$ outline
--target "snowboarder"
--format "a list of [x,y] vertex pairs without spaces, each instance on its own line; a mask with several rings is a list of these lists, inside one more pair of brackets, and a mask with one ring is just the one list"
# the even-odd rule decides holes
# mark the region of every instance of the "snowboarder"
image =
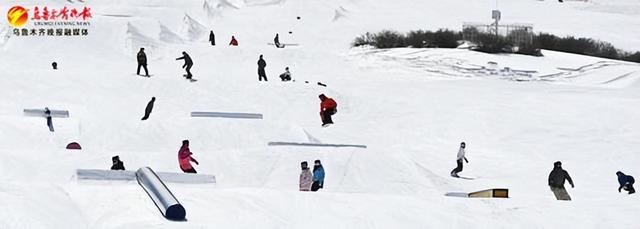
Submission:
[[212,46],[215,46],[215,35],[211,29],[209,37],[209,41],[210,41]]
[[155,99],[155,97],[152,97],[152,98],[148,103],[145,109],[145,113],[143,118],[140,120],[147,120],[152,111],[154,105]]
[[285,72],[280,75],[281,80],[284,81],[291,81],[292,77],[291,79],[291,74],[289,70],[289,67],[286,67],[285,70]]
[[456,161],[458,166],[451,171],[451,176],[455,177],[459,177],[458,174],[459,172],[463,171],[463,160],[467,162],[465,163],[469,163],[468,160],[465,155],[466,155],[466,150],[465,152],[466,144],[465,142],[462,142],[460,145],[459,151],[458,152]]
[[311,191],[315,192],[316,191],[323,188],[324,179],[325,175],[325,172],[322,165],[320,160],[315,160],[314,164],[313,175],[313,182],[311,187]]
[[145,74],[145,76],[149,77],[149,75],[147,67],[147,59],[146,55],[144,51],[144,48],[140,48],[139,52],[137,54],[137,60],[138,64],[137,71],[137,75],[141,75],[140,74],[141,67],[144,68]]
[[337,103],[333,99],[328,97],[323,94],[319,95],[319,97],[321,101],[320,108],[320,114],[322,122],[322,126],[325,127],[333,123],[332,119],[332,115],[336,114],[337,112]]
[[192,153],[189,148],[189,141],[187,140],[182,140],[182,145],[178,153],[178,155],[179,163],[180,167],[184,173],[197,173],[195,169],[193,167],[190,162],[194,162],[197,166],[200,163],[190,155],[192,155]]
[[264,77],[264,81],[268,81],[267,78],[265,70],[266,65],[266,61],[263,59],[263,55],[260,55],[257,63],[258,65],[258,69],[259,81],[263,81],[262,80]]
[[313,176],[310,170],[309,170],[307,161],[303,161],[302,163],[301,161],[301,169],[302,169],[299,180],[299,190],[302,191],[310,191],[313,181]]
[[44,111],[47,122],[47,126],[49,127],[50,132],[54,132],[54,128],[53,126],[51,112],[49,108],[47,107],[45,107]]
[[564,186],[566,179],[570,184],[573,189],[575,187],[573,182],[567,171],[562,168],[562,162],[558,161],[554,163],[554,167],[549,176],[548,180],[548,184],[553,192],[557,200],[571,201],[571,198],[567,192]]
[[275,38],[274,39],[274,45],[278,48],[284,48],[284,46],[280,43],[279,38],[279,34],[276,34]]
[[185,68],[187,74],[185,75],[187,79],[191,79],[192,77],[190,70],[192,68],[193,64],[193,62],[189,55],[184,51],[182,52],[183,56],[175,59],[178,60],[184,59],[184,64],[181,68]]
[[124,164],[123,161],[120,160],[119,156],[115,156],[113,157],[112,158],[112,165],[111,170],[125,170]]
[[232,36],[232,38],[229,44],[231,46],[238,46],[238,42],[235,37],[236,36]]
[[634,190],[633,184],[635,183],[635,179],[631,176],[625,174],[620,171],[619,170],[616,174],[618,178],[618,181],[620,185],[618,189],[619,192],[624,189],[626,191],[628,191],[628,194],[631,194],[635,193],[635,188]]

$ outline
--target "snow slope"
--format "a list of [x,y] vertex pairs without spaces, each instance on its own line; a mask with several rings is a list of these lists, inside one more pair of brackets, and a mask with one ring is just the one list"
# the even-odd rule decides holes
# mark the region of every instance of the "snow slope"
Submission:
[[[0,43],[0,175],[0,204],[5,210],[0,216],[0,228],[452,228],[633,228],[640,201],[636,197],[617,193],[616,170],[638,176],[640,109],[640,67],[636,64],[545,51],[545,57],[495,56],[460,50],[387,50],[349,49],[352,39],[363,32],[391,28],[403,31],[411,29],[459,28],[464,21],[486,21],[495,1],[431,0],[376,1],[372,0],[245,0],[133,1],[111,0],[78,2],[5,0],[0,3],[3,12],[15,4],[60,6],[70,4],[91,6],[94,13],[90,36],[83,38],[36,38],[12,37]],[[640,31],[637,0],[558,3],[554,1],[513,0],[500,2],[504,20],[534,23],[537,31],[601,38],[629,50],[637,50],[640,40],[631,38]],[[74,177],[75,169],[109,168],[111,155],[120,155],[129,170],[149,165],[157,171],[178,172],[176,153],[182,139],[190,139],[199,172],[216,175],[217,185],[167,184],[186,209],[188,222],[166,222],[138,184],[123,182],[78,182]],[[554,161],[562,160],[578,186],[570,191],[574,202],[556,202],[545,183]],[[325,189],[315,193],[296,192],[300,161],[321,159],[327,172]],[[452,66],[483,66],[490,60],[509,68],[539,71],[522,83],[507,77],[455,70]],[[49,133],[43,119],[22,116],[22,109],[46,107],[70,110],[69,119],[55,119],[56,133]],[[446,192],[467,192],[499,187],[510,188],[512,199],[486,200],[446,197]],[[317,94],[333,96],[339,103],[335,126],[320,128]],[[246,120],[189,118],[190,111],[262,112],[265,120]],[[268,141],[312,142],[367,145],[368,149],[338,148],[268,147]],[[465,180],[449,178],[460,141],[467,141],[469,161],[461,175],[476,179]],[[151,79],[135,76],[135,54],[142,45],[147,50]],[[185,50],[194,60],[193,74],[199,81],[191,84],[182,78],[182,62],[174,60]],[[261,53],[266,57],[269,83],[257,83],[256,62]],[[301,43],[281,50],[266,45],[279,32],[283,43]],[[152,95],[157,98],[151,118],[141,123],[144,107]],[[215,30],[218,47],[207,46],[202,28]],[[276,76],[289,66],[296,82],[279,83]],[[82,143],[83,151],[67,151],[63,147],[72,140]],[[238,38],[240,47],[226,46],[232,34]],[[59,62],[59,71],[49,70],[51,61]],[[330,85],[326,88],[311,84],[319,81]]]

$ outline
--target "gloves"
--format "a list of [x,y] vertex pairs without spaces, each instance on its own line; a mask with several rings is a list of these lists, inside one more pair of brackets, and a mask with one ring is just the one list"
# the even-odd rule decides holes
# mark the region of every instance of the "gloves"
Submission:
[[574,184],[571,184],[571,187],[574,188],[575,188]]
[[622,187],[619,187],[618,190],[620,194]]

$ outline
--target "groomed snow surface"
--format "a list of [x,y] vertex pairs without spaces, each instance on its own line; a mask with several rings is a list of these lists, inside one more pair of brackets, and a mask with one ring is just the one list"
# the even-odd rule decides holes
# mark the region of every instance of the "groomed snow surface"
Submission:
[[[393,49],[349,48],[354,37],[368,31],[451,28],[459,29],[464,21],[490,21],[490,10],[496,6],[494,0],[386,0],[292,0],[84,1],[4,1],[0,3],[1,13],[14,5],[91,6],[93,20],[88,37],[54,38],[1,37],[0,50],[0,228],[472,228],[638,228],[639,196],[617,193],[616,170],[640,177],[640,80],[640,65],[543,50],[545,57],[485,54],[457,49]],[[640,2],[631,0],[574,2],[515,0],[498,2],[505,21],[535,24],[535,31],[586,36],[609,41],[621,48],[636,52],[640,46]],[[199,173],[216,175],[216,185],[166,184],[187,210],[187,222],[166,221],[136,182],[76,181],[75,169],[109,169],[111,157],[118,154],[130,171],[147,165],[159,172],[179,172],[176,154],[183,138],[190,140]],[[557,202],[546,184],[553,162],[560,160],[576,182],[571,202]],[[322,160],[326,171],[325,188],[316,193],[297,192],[300,161]],[[318,110],[320,92],[334,98],[340,104],[332,127],[321,129]],[[22,116],[23,108],[69,109],[70,118],[54,118],[55,133],[50,133],[43,118]],[[491,188],[509,188],[510,199],[473,199],[444,196],[449,192],[471,192]],[[265,119],[191,118],[191,111],[261,113]],[[466,141],[469,161],[461,175],[472,180],[450,178],[460,141]],[[181,61],[174,60],[186,50],[196,62],[192,71],[198,82],[187,82],[182,76]],[[144,46],[149,60],[150,78],[135,76],[135,53]],[[283,146],[268,146],[267,142],[280,142],[364,145],[368,148]],[[269,82],[257,82],[256,62],[261,53],[266,57]],[[157,98],[149,121],[140,121],[146,104],[153,95]],[[267,45],[278,32],[283,43],[300,43],[280,50]],[[280,83],[277,76],[289,65],[295,82]],[[218,46],[210,47],[206,41],[209,29],[215,30]],[[77,141],[83,146],[81,151],[64,150],[67,143]],[[526,75],[499,71],[505,68],[536,72]],[[226,46],[234,34],[241,46]],[[59,71],[50,70],[52,61],[58,61]],[[315,85],[319,80],[329,87]]]

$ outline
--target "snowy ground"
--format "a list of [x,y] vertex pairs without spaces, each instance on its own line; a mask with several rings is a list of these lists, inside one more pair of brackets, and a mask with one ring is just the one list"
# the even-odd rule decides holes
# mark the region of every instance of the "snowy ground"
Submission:
[[[640,110],[640,65],[547,51],[540,58],[511,55],[491,55],[455,49],[402,49],[390,50],[350,49],[349,44],[360,33],[390,28],[403,31],[411,29],[460,28],[463,21],[487,21],[496,1],[430,0],[375,1],[371,0],[286,1],[282,0],[134,1],[107,0],[86,2],[94,12],[90,37],[49,39],[14,37],[0,41],[0,200],[0,228],[454,228],[636,228],[635,217],[640,207],[638,198],[617,193],[616,171],[622,170],[639,178]],[[499,2],[506,21],[534,23],[536,31],[600,38],[631,51],[636,51],[640,40],[632,38],[640,33],[640,2],[628,0],[557,3],[553,1],[516,0]],[[178,172],[176,153],[182,139],[190,139],[199,172],[216,175],[217,185],[167,184],[186,209],[188,222],[166,222],[136,182],[78,182],[74,176],[75,168],[109,168],[111,155],[120,155],[129,170],[149,165],[157,171]],[[325,189],[315,193],[299,193],[297,187],[300,161],[321,159],[327,172]],[[569,191],[575,201],[557,202],[547,187],[547,176],[554,161],[561,160],[577,184]],[[69,119],[55,119],[56,133],[49,133],[43,119],[22,116],[22,109],[46,107],[70,110]],[[336,126],[320,128],[317,95],[323,92],[339,101]],[[190,111],[258,112],[264,114],[265,120],[190,119]],[[487,200],[446,197],[446,192],[469,192],[490,188],[510,188],[511,199]],[[345,148],[268,147],[268,141],[308,142],[311,137],[325,143],[368,145],[367,149]],[[467,141],[469,161],[462,174],[475,180],[449,178],[460,141]],[[500,68],[537,71],[528,78],[467,70],[485,66],[491,60]],[[135,76],[135,54],[140,46],[146,47],[152,78]],[[182,79],[181,62],[174,60],[185,50],[194,58],[195,84]],[[2,13],[14,5],[83,5],[64,1],[4,1],[0,3]],[[266,57],[269,83],[257,83],[256,60],[261,53]],[[150,120],[141,123],[144,107],[152,95],[157,98]],[[280,49],[266,45],[279,32],[283,42],[302,45]],[[276,77],[289,65],[296,82],[279,83]],[[218,46],[209,47],[204,40],[209,27],[215,29]],[[82,143],[83,151],[67,151],[63,147],[72,140]],[[240,47],[226,47],[231,35],[238,37]],[[51,61],[59,62],[59,71],[49,70]],[[326,89],[303,81],[327,83]]]

